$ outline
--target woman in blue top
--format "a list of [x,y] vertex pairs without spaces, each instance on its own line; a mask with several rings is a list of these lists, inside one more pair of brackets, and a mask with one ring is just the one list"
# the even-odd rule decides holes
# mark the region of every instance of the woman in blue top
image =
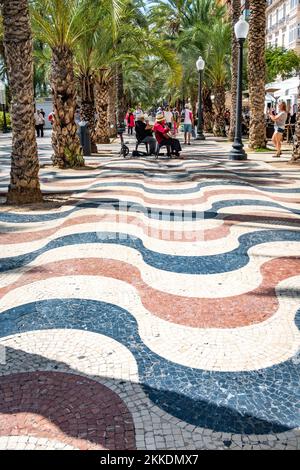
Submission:
[[280,157],[281,153],[281,149],[283,138],[283,134],[284,134],[287,117],[287,106],[285,102],[281,102],[279,105],[279,112],[278,114],[274,116],[270,110],[269,116],[274,123],[275,131],[272,138],[272,141],[277,151],[276,155],[273,157]]

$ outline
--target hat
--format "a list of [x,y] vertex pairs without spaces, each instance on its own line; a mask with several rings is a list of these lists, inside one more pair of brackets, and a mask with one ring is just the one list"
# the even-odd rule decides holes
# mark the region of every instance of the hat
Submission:
[[159,122],[164,120],[165,118],[163,113],[162,112],[158,112],[156,115],[156,121]]

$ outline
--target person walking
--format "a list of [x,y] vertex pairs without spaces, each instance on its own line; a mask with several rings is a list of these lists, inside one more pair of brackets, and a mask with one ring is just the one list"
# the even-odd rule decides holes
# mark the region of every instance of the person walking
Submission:
[[176,107],[175,109],[174,107],[173,112],[173,134],[176,136],[179,131],[180,123],[180,115]]
[[134,114],[132,110],[130,110],[127,117],[128,133],[128,135],[133,135],[133,130],[135,126],[135,119]]
[[51,126],[53,126],[54,118],[54,113],[53,111],[49,113],[48,118],[49,123],[50,121]]
[[44,126],[45,120],[43,116],[40,111],[41,110],[36,110],[35,115],[34,113],[35,122],[35,126],[37,134],[37,137],[44,137]]
[[172,130],[173,126],[173,114],[169,107],[167,107],[164,114],[167,126]]
[[274,125],[275,131],[272,138],[272,141],[277,151],[274,157],[280,157],[282,153],[281,151],[284,132],[285,132],[285,128],[287,117],[287,106],[285,102],[281,102],[279,105],[279,113],[274,115],[272,113],[270,109],[269,114],[270,119],[274,122]]
[[191,136],[194,125],[194,119],[193,114],[191,110],[191,106],[187,103],[185,106],[184,113],[184,143],[188,145],[191,145]]

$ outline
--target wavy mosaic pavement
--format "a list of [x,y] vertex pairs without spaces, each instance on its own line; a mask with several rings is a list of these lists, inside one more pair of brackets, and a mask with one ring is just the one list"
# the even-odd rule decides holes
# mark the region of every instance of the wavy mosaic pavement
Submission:
[[[300,449],[300,186],[297,172],[291,169],[283,172],[257,162],[229,162],[221,145],[208,140],[204,145],[194,145],[183,153],[183,160],[120,160],[114,156],[89,159],[89,168],[82,171],[57,171],[47,166],[40,172],[44,192],[69,194],[63,206],[54,210],[0,211],[0,449],[286,449]],[[7,186],[7,159],[0,153],[1,170],[0,191]],[[48,164],[48,143],[43,143],[41,162]]]

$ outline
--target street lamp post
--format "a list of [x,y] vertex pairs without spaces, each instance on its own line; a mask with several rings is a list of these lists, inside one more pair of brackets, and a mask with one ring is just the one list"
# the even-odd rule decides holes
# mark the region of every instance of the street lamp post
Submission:
[[235,34],[239,44],[238,76],[237,93],[236,120],[235,133],[235,137],[233,145],[229,155],[230,160],[247,160],[247,155],[244,149],[244,146],[242,140],[242,98],[243,76],[243,49],[244,43],[248,35],[249,29],[249,24],[244,19],[242,15],[239,20],[235,26]]
[[203,133],[203,123],[202,102],[202,87],[203,73],[205,66],[205,62],[202,58],[201,56],[197,59],[196,66],[199,73],[199,77],[198,98],[198,118],[197,131],[197,135],[196,140],[205,140],[205,137]]

